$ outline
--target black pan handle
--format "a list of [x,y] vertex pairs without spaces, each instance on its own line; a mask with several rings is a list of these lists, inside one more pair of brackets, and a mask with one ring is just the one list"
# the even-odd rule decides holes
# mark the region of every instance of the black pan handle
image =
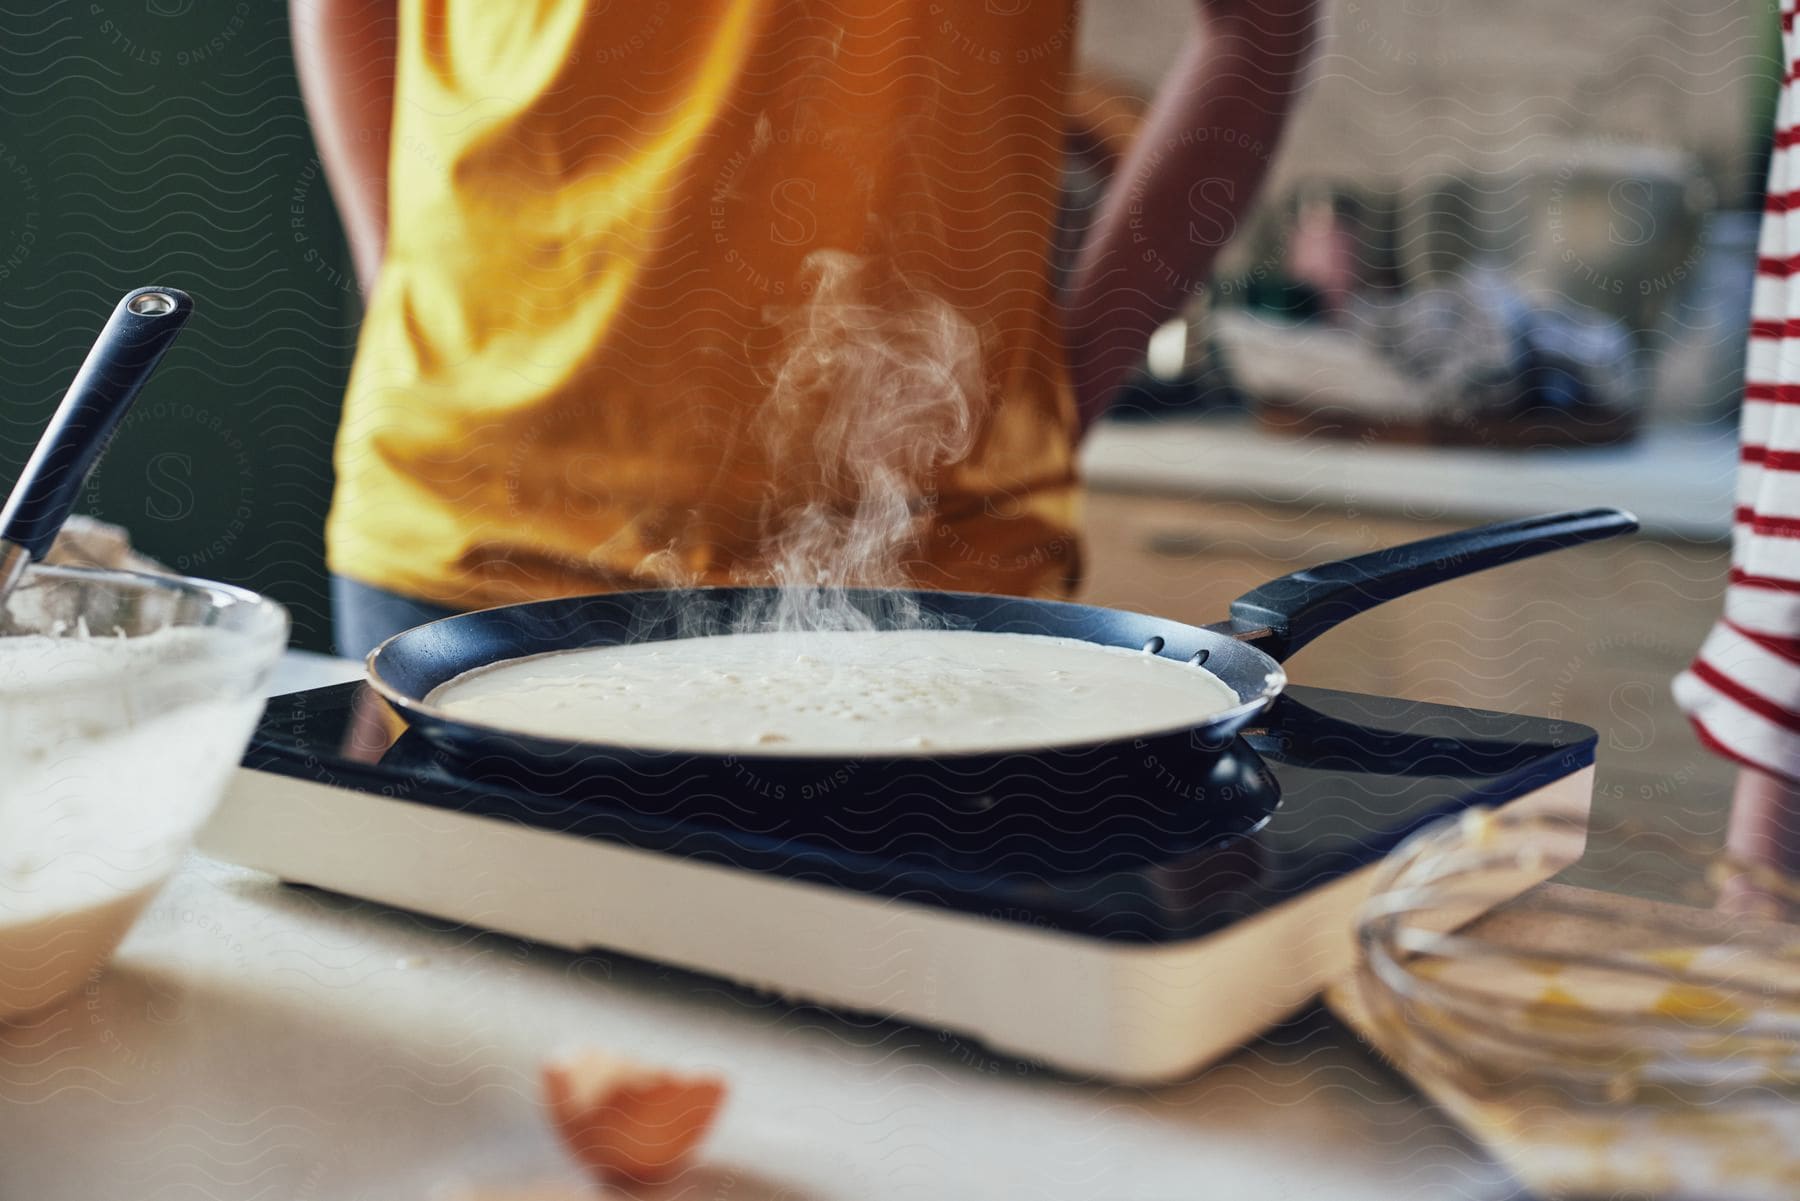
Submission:
[[1385,602],[1438,583],[1558,549],[1628,533],[1638,528],[1636,517],[1620,509],[1597,508],[1503,522],[1434,537],[1303,570],[1268,582],[1237,598],[1230,607],[1232,631],[1280,661],[1344,621]]
[[143,385],[193,311],[190,296],[168,287],[143,287],[128,293],[118,304],[62,400],[0,514],[0,541],[13,544],[39,560],[47,553],[74,506],[88,474]]

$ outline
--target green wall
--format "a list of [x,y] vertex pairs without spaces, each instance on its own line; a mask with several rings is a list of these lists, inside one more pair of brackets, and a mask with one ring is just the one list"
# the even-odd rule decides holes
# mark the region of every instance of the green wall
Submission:
[[257,0],[39,0],[0,12],[0,467],[0,483],[10,484],[117,297],[136,285],[159,282],[191,291],[197,309],[90,482],[84,510],[126,526],[143,551],[184,572],[237,583],[271,594],[292,608],[297,644],[323,650],[329,638],[320,531],[330,492],[330,446],[354,341],[357,301],[342,240],[304,119],[293,73],[285,5]]

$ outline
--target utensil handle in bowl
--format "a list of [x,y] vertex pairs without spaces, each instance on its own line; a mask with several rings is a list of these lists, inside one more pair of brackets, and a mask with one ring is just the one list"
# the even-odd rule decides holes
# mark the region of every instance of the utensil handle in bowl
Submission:
[[47,553],[76,502],[88,474],[145,382],[193,311],[190,296],[167,286],[134,289],[119,302],[57,409],[0,513],[0,542],[10,543],[39,560]]
[[1573,545],[1604,539],[1637,530],[1638,522],[1632,514],[1615,508],[1592,508],[1503,522],[1446,534],[1298,571],[1265,583],[1235,600],[1230,607],[1233,627],[1279,661],[1346,620],[1383,603],[1431,585]]

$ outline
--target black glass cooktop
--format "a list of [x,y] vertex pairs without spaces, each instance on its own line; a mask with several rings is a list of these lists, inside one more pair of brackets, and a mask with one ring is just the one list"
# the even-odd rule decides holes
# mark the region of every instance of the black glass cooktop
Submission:
[[[247,767],[409,803],[432,806],[732,867],[1109,939],[1161,942],[1202,936],[1370,863],[1424,824],[1476,804],[1504,803],[1592,764],[1595,732],[1571,723],[1300,687],[1286,694],[1259,727],[1224,750],[1197,747],[1189,761],[1140,764],[1158,796],[1145,805],[1082,775],[1078,761],[1033,804],[1012,800],[1001,813],[979,784],[946,790],[935,772],[929,790],[886,787],[878,796],[859,793],[854,769],[797,780],[750,759],[740,761],[736,784],[758,803],[738,807],[686,791],[678,760],[575,776],[544,776],[499,754],[477,762],[455,761],[410,733],[363,684],[351,683],[272,699],[244,760]],[[773,789],[796,789],[791,816]]]

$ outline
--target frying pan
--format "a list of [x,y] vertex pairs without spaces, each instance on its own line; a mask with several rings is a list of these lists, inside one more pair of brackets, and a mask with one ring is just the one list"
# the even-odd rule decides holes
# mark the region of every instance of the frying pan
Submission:
[[848,590],[843,598],[881,623],[904,605],[943,628],[1059,636],[1201,664],[1234,692],[1237,704],[1201,722],[1145,731],[1136,737],[995,753],[888,752],[850,756],[794,755],[763,747],[726,754],[699,754],[521,734],[452,716],[425,701],[432,689],[467,671],[516,657],[597,646],[654,641],[739,628],[747,617],[772,611],[777,589],[717,588],[631,592],[530,602],[456,615],[400,632],[367,657],[368,682],[424,739],[474,777],[493,772],[562,793],[578,780],[624,779],[639,804],[709,806],[727,818],[779,823],[821,812],[840,822],[902,804],[928,804],[961,829],[990,833],[1016,813],[1036,812],[1034,828],[1045,837],[1077,837],[1125,807],[1158,811],[1165,818],[1258,790],[1219,776],[1231,770],[1224,748],[1279,696],[1287,680],[1280,661],[1356,614],[1434,584],[1558,549],[1633,531],[1637,520],[1622,510],[1602,508],[1504,522],[1431,538],[1291,573],[1263,584],[1232,601],[1227,621],[1195,627],[1145,614],[1071,603],[980,594]]

